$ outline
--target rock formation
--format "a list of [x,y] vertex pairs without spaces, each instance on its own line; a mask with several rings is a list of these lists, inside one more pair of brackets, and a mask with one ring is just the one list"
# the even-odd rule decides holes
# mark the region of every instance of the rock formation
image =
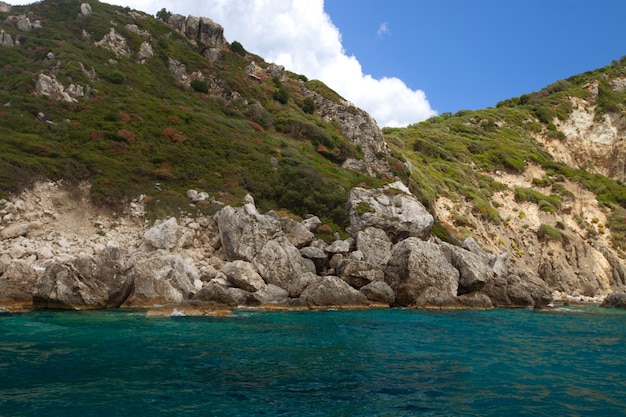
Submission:
[[[428,236],[430,221],[423,208],[402,211],[401,234],[387,222],[369,222],[364,226],[362,217],[367,214],[382,219],[388,214],[389,204],[373,204],[370,211],[353,214],[353,238],[325,242],[315,238],[311,232],[321,222],[313,217],[300,222],[280,217],[274,212],[260,214],[250,196],[242,207],[224,206],[212,217],[193,219],[169,219],[157,222],[146,229],[129,219],[105,235],[92,225],[103,224],[85,201],[64,193],[56,184],[48,183],[15,201],[2,203],[3,220],[0,229],[0,304],[6,308],[32,306],[75,309],[112,308],[149,308],[162,305],[179,306],[190,304],[212,308],[242,305],[321,308],[334,307],[399,306],[415,308],[489,308],[493,306],[544,306],[551,302],[550,289],[540,278],[507,264],[506,257],[485,253],[471,238],[460,248]],[[389,186],[366,190],[368,201],[389,202]],[[404,189],[399,204],[389,203],[397,210],[403,207],[419,207],[419,202]],[[73,215],[82,218],[85,225],[72,224]],[[136,202],[132,209],[141,216]]]

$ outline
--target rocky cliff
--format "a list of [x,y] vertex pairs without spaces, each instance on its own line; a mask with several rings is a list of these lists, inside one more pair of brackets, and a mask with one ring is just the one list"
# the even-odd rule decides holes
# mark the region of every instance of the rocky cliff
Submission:
[[[317,81],[310,81],[227,43],[220,25],[205,17],[169,15],[164,23],[147,15],[94,2],[51,8],[46,3],[14,9],[0,2],[2,55],[7,81],[0,93],[5,103],[0,115],[3,159],[0,168],[0,254],[0,308],[44,307],[69,309],[182,307],[205,310],[253,306],[276,308],[381,307],[441,308],[542,307],[554,302],[599,302],[606,294],[626,292],[623,234],[624,214],[624,124],[619,105],[626,75],[605,79],[606,74],[578,84],[572,81],[494,109],[443,116],[406,128],[381,131],[371,117]],[[52,27],[64,33],[64,41],[48,42],[37,34]],[[32,39],[47,47],[32,47]]]
[[[314,237],[323,223],[315,216],[300,221],[271,212],[260,214],[250,196],[241,207],[225,206],[214,215],[196,218],[166,219],[144,227],[141,201],[132,202],[131,216],[111,218],[89,204],[87,189],[65,189],[61,184],[41,183],[15,200],[2,202],[3,220],[0,265],[0,306],[5,309],[36,307],[69,309],[170,307],[180,310],[209,311],[240,306],[262,306],[268,308],[388,307],[441,308],[541,307],[551,303],[550,289],[546,283],[520,270],[508,261],[506,254],[496,255],[485,253],[470,237],[460,248],[428,236],[434,219],[400,182],[374,190],[353,189],[349,205],[353,234],[347,238],[324,241]],[[403,220],[390,221],[396,215]]]

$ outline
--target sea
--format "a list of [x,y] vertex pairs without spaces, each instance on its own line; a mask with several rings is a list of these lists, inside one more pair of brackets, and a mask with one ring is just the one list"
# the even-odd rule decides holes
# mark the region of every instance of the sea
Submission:
[[569,416],[626,416],[626,311],[591,307],[564,307],[544,310],[516,309],[429,311],[394,309],[351,311],[286,311],[238,310],[231,315],[215,317],[188,317],[177,314],[166,317],[149,317],[142,311],[113,310],[73,312],[44,310],[18,314],[0,314],[0,416],[140,416]]

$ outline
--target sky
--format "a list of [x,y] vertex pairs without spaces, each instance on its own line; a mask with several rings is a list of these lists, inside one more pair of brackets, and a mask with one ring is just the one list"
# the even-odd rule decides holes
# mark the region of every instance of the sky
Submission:
[[[131,7],[154,15],[163,8],[171,12],[210,18],[223,26],[228,42],[238,41],[249,51],[311,79],[320,79],[346,99],[370,113],[381,126],[404,126],[421,121],[437,114],[494,107],[500,101],[536,91],[558,80],[608,65],[626,54],[626,0],[439,0],[107,0],[108,3]],[[19,0],[8,0],[12,4],[24,4]]]

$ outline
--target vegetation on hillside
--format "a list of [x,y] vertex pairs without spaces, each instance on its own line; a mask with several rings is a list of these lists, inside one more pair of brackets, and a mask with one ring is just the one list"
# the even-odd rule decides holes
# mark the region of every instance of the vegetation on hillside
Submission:
[[[583,187],[593,192],[609,214],[608,226],[612,232],[614,248],[626,249],[626,185],[617,181],[554,161],[532,135],[541,133],[554,140],[563,140],[563,135],[554,124],[555,120],[567,120],[572,110],[572,96],[590,100],[594,83],[598,83],[595,101],[597,118],[607,113],[620,113],[626,109],[626,91],[617,91],[609,85],[612,79],[626,77],[626,57],[606,67],[559,81],[537,92],[498,103],[497,107],[476,111],[461,111],[455,114],[443,114],[405,128],[387,128],[383,131],[397,158],[407,164],[413,188],[427,207],[432,207],[438,197],[445,196],[454,201],[464,200],[471,203],[474,215],[483,220],[497,224],[503,220],[499,214],[497,204],[492,198],[495,192],[505,189],[505,185],[494,180],[496,172],[521,174],[531,162],[547,170],[546,178],[535,178],[536,185],[551,187],[551,194],[545,195],[532,189],[516,188],[513,193],[518,201],[529,201],[537,204],[542,212],[559,213],[563,202],[574,197],[561,184],[567,179],[580,183]],[[446,239],[449,231],[439,225],[434,230]],[[542,236],[556,236],[552,229],[542,227]],[[459,217],[459,223],[467,226],[467,220]]]
[[[198,189],[225,203],[238,203],[246,193],[251,193],[262,210],[284,208],[298,215],[314,213],[338,228],[345,226],[347,221],[344,206],[349,188],[373,180],[338,167],[344,159],[358,155],[358,151],[343,135],[337,126],[315,115],[315,104],[302,95],[300,84],[304,79],[315,91],[332,91],[320,83],[288,72],[282,77],[250,78],[243,70],[252,60],[263,70],[269,66],[260,57],[249,54],[238,41],[222,50],[220,59],[213,63],[203,57],[201,47],[194,45],[160,20],[147,15],[135,19],[127,9],[92,1],[93,14],[78,17],[80,1],[45,1],[28,6],[13,8],[10,13],[0,14],[0,23],[10,16],[30,12],[43,26],[24,34],[8,24],[1,28],[21,43],[12,48],[2,48],[0,56],[0,172],[0,198],[17,193],[34,181],[45,178],[70,182],[90,180],[93,201],[104,206],[119,208],[125,202],[144,194],[152,217],[192,210],[212,210],[209,206],[190,207],[185,195],[186,189]],[[72,103],[34,94],[38,74],[53,76],[66,87],[73,84],[85,87],[86,95]],[[112,28],[127,40],[132,56],[117,56],[110,50],[93,45]],[[177,81],[169,68],[171,58],[185,65],[187,73],[203,74],[187,85]],[[154,56],[139,64],[135,56],[144,40],[152,45]],[[128,24],[138,26],[143,35],[129,29]],[[161,10],[159,18],[168,17],[168,11]]]

